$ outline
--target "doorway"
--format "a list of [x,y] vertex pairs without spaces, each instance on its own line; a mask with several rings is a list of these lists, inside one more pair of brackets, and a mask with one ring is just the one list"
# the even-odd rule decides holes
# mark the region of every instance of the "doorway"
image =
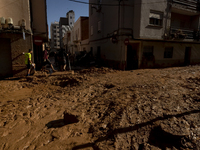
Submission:
[[137,44],[127,45],[127,68],[125,69],[129,70],[138,69],[138,54],[139,44],[135,43]]
[[0,78],[11,77],[13,75],[12,72],[12,65],[11,50],[11,44],[10,39],[7,39],[4,38],[0,39],[0,69],[1,67],[0,72]]
[[191,55],[191,47],[186,47],[185,50],[185,56],[184,61],[184,65],[190,65]]

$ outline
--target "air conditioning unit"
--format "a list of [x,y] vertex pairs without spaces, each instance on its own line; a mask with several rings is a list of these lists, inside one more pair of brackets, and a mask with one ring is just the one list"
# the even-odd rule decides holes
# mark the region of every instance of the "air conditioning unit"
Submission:
[[13,26],[13,22],[12,17],[11,19],[10,17],[6,19],[6,23],[4,27],[5,28],[11,29]]
[[9,25],[13,25],[13,19],[9,17],[9,18],[6,19],[7,24]]
[[1,25],[5,25],[6,22],[4,17],[0,17],[0,23]]
[[20,20],[18,25],[22,27],[20,28],[25,28],[26,26],[26,20],[24,19],[22,19]]
[[12,27],[16,30],[20,30],[22,28],[19,26],[14,26]]

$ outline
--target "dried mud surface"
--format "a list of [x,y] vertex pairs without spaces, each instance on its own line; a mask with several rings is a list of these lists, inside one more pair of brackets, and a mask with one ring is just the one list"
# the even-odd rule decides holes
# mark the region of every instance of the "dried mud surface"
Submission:
[[32,77],[18,79],[16,80],[4,80],[0,81],[0,150],[67,150],[75,149],[96,150],[176,150],[183,149],[200,150],[200,66],[189,66],[187,67],[182,67],[162,69],[149,69],[129,71],[118,71],[106,68],[93,68],[80,71],[73,74],[63,74],[48,76],[44,76],[39,73]]

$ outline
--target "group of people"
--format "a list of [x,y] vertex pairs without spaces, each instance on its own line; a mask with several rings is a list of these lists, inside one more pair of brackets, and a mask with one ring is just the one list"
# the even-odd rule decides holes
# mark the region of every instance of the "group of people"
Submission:
[[[56,53],[56,51],[54,56],[55,60],[55,64],[59,67],[61,71],[65,71],[66,69],[67,64],[68,60],[68,54],[64,51],[66,50],[60,50],[59,53]],[[23,51],[23,53],[25,56],[25,63],[27,67],[28,71],[27,69],[27,76],[30,76],[31,70],[34,69],[34,73],[36,73],[35,69],[36,67],[34,63],[33,63],[31,59],[31,55],[33,52],[30,48],[28,53],[24,53]],[[46,66],[49,65],[54,72],[56,71],[53,66],[50,60],[49,59],[49,55],[50,49],[48,46],[44,51],[44,53],[42,67],[41,71],[44,71]]]
[[68,59],[68,55],[64,49],[62,49],[58,52],[54,52],[54,55],[56,67],[57,65],[61,72],[62,71],[66,71],[66,67],[69,60]]

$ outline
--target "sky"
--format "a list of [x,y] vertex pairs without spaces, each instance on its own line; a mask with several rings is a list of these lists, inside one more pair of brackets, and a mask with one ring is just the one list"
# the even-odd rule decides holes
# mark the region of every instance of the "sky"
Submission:
[[[50,34],[50,29],[51,23],[57,21],[59,22],[60,17],[66,17],[66,13],[70,10],[73,10],[75,13],[75,21],[81,16],[89,16],[89,8],[88,4],[79,3],[70,1],[68,0],[46,0],[47,4],[47,18],[49,29],[49,36]],[[85,2],[89,2],[89,0],[81,0],[79,1]]]

